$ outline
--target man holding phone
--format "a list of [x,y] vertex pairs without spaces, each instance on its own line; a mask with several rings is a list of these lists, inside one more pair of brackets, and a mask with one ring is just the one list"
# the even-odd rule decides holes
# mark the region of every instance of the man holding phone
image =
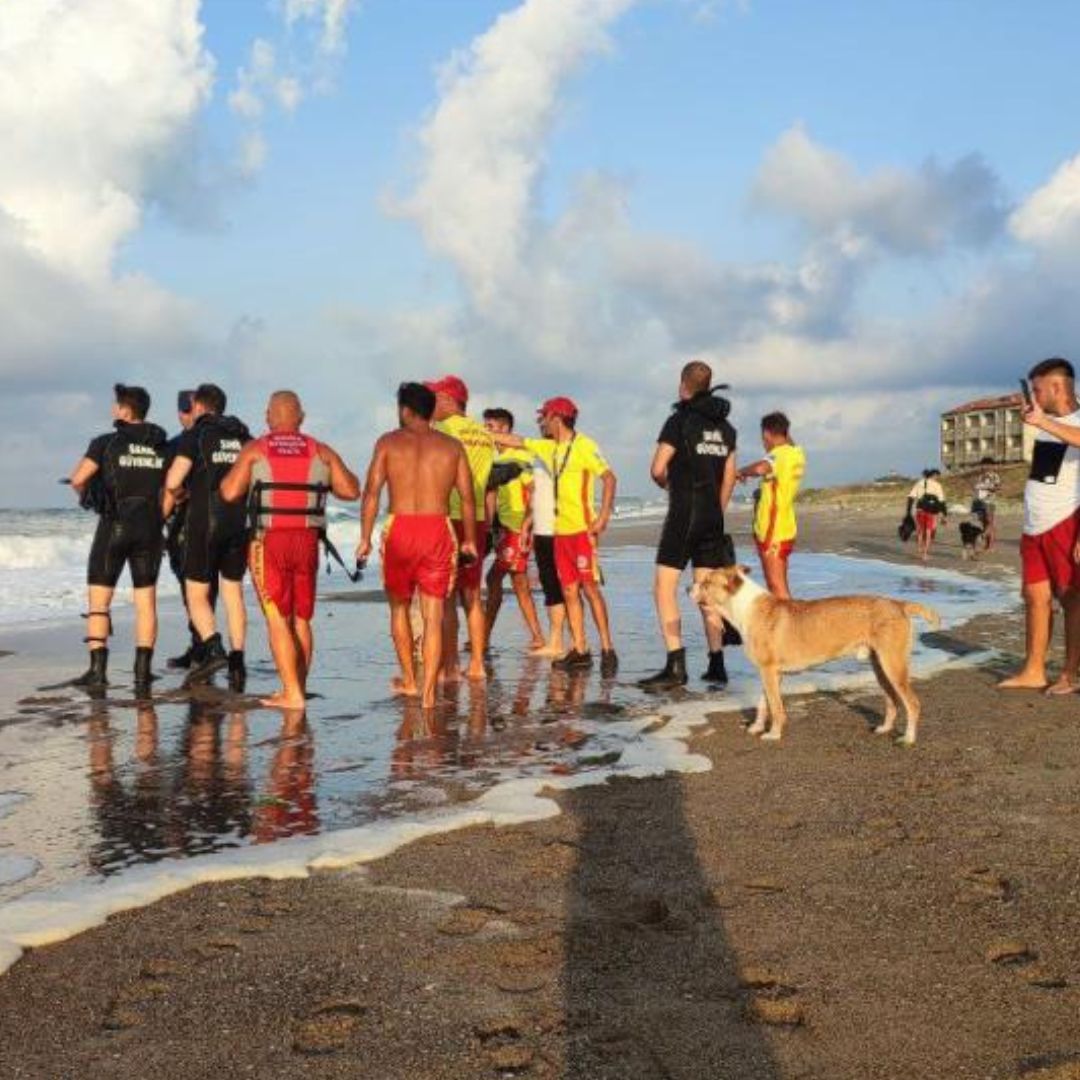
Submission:
[[[1075,371],[1070,361],[1053,357],[1034,366],[1021,386],[1026,399],[1023,421],[1039,429],[1035,437],[1030,474],[1024,492],[1025,521],[1020,545],[1026,632],[1026,656],[1022,670],[999,684],[1002,689],[1045,689],[1051,694],[1067,694],[1076,690],[1080,663],[1080,452],[1080,406],[1075,393]],[[1065,612],[1066,662],[1056,683],[1047,687],[1046,662],[1051,636],[1055,596]]]

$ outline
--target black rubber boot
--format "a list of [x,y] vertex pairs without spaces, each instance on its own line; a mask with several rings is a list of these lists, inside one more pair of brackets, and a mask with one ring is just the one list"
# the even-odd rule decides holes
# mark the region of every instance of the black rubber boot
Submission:
[[737,628],[724,619],[723,623],[722,640],[721,644],[725,647],[730,646],[740,646],[744,643],[741,635]]
[[618,656],[614,649],[610,649],[601,651],[600,673],[603,678],[612,678],[617,674],[619,666]]
[[658,691],[669,690],[686,685],[688,679],[685,648],[668,651],[666,664],[662,670],[651,676],[638,680],[637,685],[643,689]]
[[723,650],[709,653],[709,664],[707,669],[702,675],[702,679],[712,684],[720,686],[727,686],[728,680]]
[[199,637],[193,626],[189,621],[190,644],[187,650],[175,657],[169,658],[166,662],[167,668],[186,670],[190,668],[199,645]]
[[593,659],[590,651],[580,652],[572,648],[566,655],[553,661],[552,666],[553,670],[562,671],[569,671],[586,670],[592,667]]
[[228,682],[230,689],[238,693],[243,693],[246,687],[246,674],[245,655],[243,650],[231,650],[228,655]]
[[151,668],[153,653],[153,649],[149,647],[136,647],[134,667],[135,692],[140,695],[149,693],[150,688],[154,678]]
[[201,642],[196,648],[192,657],[192,662],[188,677],[188,681],[199,681],[206,680],[216,672],[227,665],[228,657],[223,647],[220,634],[215,632],[205,642]]
[[89,658],[89,667],[85,673],[71,682],[72,686],[91,688],[101,688],[108,685],[107,676],[107,668],[109,651],[106,647],[90,651]]

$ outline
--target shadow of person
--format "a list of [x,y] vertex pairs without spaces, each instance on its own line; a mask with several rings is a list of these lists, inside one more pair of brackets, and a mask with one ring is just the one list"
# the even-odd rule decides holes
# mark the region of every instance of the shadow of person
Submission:
[[568,884],[565,978],[566,1054],[564,1076],[581,1080],[676,1077],[742,1080],[767,1080],[781,1075],[761,1028],[748,1021],[746,994],[740,989],[738,962],[697,857],[695,842],[685,820],[679,777],[654,780],[622,780],[569,793],[567,808],[579,821],[578,860]]

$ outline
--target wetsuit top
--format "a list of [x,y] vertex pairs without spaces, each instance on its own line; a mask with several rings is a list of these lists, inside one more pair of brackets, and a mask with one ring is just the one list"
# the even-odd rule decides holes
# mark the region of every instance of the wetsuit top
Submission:
[[754,531],[755,538],[764,545],[778,544],[793,541],[797,533],[795,499],[805,471],[805,454],[801,447],[789,444],[783,444],[776,447],[765,456],[770,465],[770,472],[761,479],[760,496],[755,510]]
[[496,460],[500,462],[516,462],[524,465],[523,471],[514,479],[500,486],[497,490],[497,516],[503,528],[515,532],[520,532],[528,512],[533,481],[532,474],[533,455],[526,450],[508,449],[501,452]]
[[575,432],[567,442],[557,442],[551,439],[525,438],[524,448],[538,459],[536,469],[545,468],[552,480],[555,516],[554,527],[556,536],[576,535],[588,531],[595,516],[595,480],[611,470],[597,444],[586,435]]
[[244,444],[252,438],[247,426],[234,417],[203,414],[180,438],[176,455],[192,461],[192,467],[187,479],[189,523],[191,528],[213,525],[216,531],[225,536],[246,530],[246,508],[241,504],[226,504],[219,498],[218,491],[221,482],[237,459]]
[[85,455],[99,466],[102,498],[96,508],[101,515],[109,517],[126,517],[137,511],[159,521],[161,496],[164,484],[166,432],[153,423],[116,421],[113,432],[100,435],[91,441]]
[[271,530],[288,529],[323,529],[326,521],[325,506],[330,487],[330,468],[319,454],[319,444],[314,438],[297,432],[271,432],[256,440],[259,455],[253,465],[252,510],[258,534]]
[[723,527],[723,515],[719,495],[727,461],[736,449],[736,432],[727,419],[731,404],[725,399],[704,391],[675,405],[658,438],[659,443],[672,447],[675,451],[668,468],[669,517],[686,519],[695,528]]
[[[490,434],[483,425],[466,416],[452,415],[434,425],[435,429],[456,439],[464,448],[472,476],[477,520],[484,521],[486,517],[485,508],[485,496],[489,477],[496,453],[496,449]],[[460,520],[463,514],[460,497],[455,489],[450,495],[449,514],[452,519]]]

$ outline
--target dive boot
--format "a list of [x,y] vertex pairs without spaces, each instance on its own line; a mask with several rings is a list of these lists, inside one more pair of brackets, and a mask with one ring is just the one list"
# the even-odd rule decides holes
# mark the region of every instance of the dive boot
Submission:
[[220,634],[216,632],[197,646],[192,657],[192,662],[188,677],[189,682],[206,681],[217,671],[228,664],[228,656],[223,647]]
[[134,679],[136,695],[145,695],[149,693],[151,685],[154,679],[151,668],[153,653],[153,649],[149,647],[136,647],[134,666]]
[[743,642],[742,636],[736,627],[726,620],[723,620],[722,638],[721,642],[722,646],[741,646]]
[[601,651],[600,672],[602,678],[611,678],[615,676],[618,671],[619,663],[617,655],[614,649],[609,649]]
[[229,688],[238,693],[243,693],[246,687],[246,674],[245,655],[243,650],[233,650],[229,652],[227,661],[228,669],[227,675]]
[[688,679],[685,648],[668,651],[666,664],[663,669],[651,676],[638,680],[637,685],[643,689],[653,691],[661,691],[673,689],[686,685]]
[[189,670],[191,666],[199,644],[199,637],[190,621],[188,625],[190,636],[190,642],[188,648],[182,653],[177,656],[169,658],[166,662],[166,666],[171,669]]
[[83,675],[72,680],[70,685],[90,689],[102,688],[108,685],[107,676],[107,668],[109,652],[108,648],[98,648],[89,653],[89,667]]
[[566,655],[552,662],[552,669],[558,671],[575,671],[586,670],[592,667],[593,659],[591,651],[580,652],[572,648]]
[[709,664],[707,669],[701,676],[703,680],[716,686],[723,687],[728,684],[728,679],[723,650],[709,652]]

